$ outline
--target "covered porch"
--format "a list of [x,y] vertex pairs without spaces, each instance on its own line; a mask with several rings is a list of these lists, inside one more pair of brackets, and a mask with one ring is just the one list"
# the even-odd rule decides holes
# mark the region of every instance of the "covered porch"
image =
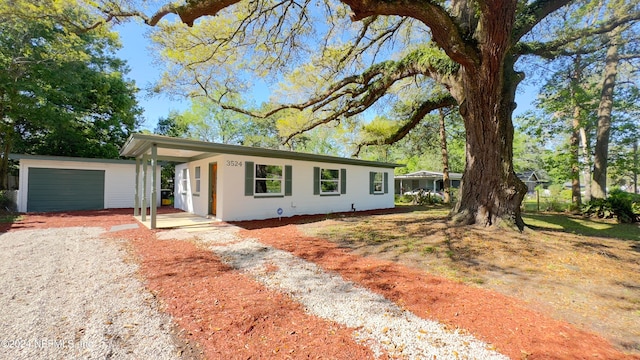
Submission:
[[134,215],[135,218],[146,227],[150,229],[164,229],[177,228],[184,229],[188,231],[196,231],[209,229],[212,224],[221,222],[213,217],[205,217],[185,212],[171,212],[169,213],[157,213],[155,220],[155,227],[152,227],[150,215],[143,220],[142,214]]
[[[158,200],[157,185],[160,180],[157,175],[158,161],[165,161],[183,163],[204,158],[227,152],[233,152],[233,146],[218,144],[205,143],[200,141],[147,134],[131,134],[119,153],[122,157],[134,157],[136,162],[135,172],[134,217],[147,227],[151,229],[161,228],[190,227],[206,226],[216,221],[216,218],[207,218],[185,212],[168,213],[158,214]],[[151,177],[149,190],[146,185],[148,177]]]

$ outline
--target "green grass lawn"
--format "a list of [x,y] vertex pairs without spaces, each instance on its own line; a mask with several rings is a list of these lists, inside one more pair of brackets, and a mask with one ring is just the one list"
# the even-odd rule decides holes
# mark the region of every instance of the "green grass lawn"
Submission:
[[597,219],[581,218],[583,217],[551,213],[539,213],[535,214],[529,213],[523,213],[523,219],[528,226],[539,229],[561,231],[580,235],[605,237],[640,241],[640,224],[619,224],[614,222]]

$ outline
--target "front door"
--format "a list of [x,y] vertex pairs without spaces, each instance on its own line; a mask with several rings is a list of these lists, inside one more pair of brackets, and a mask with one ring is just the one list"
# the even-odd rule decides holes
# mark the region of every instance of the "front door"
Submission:
[[209,203],[210,207],[210,214],[216,216],[217,200],[217,163],[211,163],[210,166],[210,199]]

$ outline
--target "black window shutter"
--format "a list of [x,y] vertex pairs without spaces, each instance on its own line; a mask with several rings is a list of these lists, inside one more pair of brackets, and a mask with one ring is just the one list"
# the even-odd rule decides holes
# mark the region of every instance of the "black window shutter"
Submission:
[[340,186],[340,193],[342,194],[346,194],[346,169],[341,169],[340,178],[341,183]]
[[320,193],[320,168],[318,167],[314,167],[313,170],[313,194],[315,195],[319,195]]
[[254,166],[254,162],[246,161],[245,162],[245,196],[253,196],[254,194],[254,173],[255,169]]
[[285,196],[291,196],[292,194],[292,166],[290,165],[286,165],[285,168]]

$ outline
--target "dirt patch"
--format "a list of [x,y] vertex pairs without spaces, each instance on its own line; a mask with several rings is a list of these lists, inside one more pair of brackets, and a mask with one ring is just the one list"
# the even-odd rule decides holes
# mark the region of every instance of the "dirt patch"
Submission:
[[[419,211],[410,213],[337,218],[302,224],[298,227],[304,234],[330,240],[338,248],[346,249],[352,254],[390,261],[479,288],[491,290],[523,300],[522,305],[570,323],[579,329],[600,334],[621,350],[640,355],[640,254],[637,241],[582,236],[559,232],[527,230],[522,234],[465,227],[452,227],[445,222],[445,212]],[[483,309],[484,304],[475,304],[473,309]],[[531,353],[530,348],[522,348],[524,352]]]

